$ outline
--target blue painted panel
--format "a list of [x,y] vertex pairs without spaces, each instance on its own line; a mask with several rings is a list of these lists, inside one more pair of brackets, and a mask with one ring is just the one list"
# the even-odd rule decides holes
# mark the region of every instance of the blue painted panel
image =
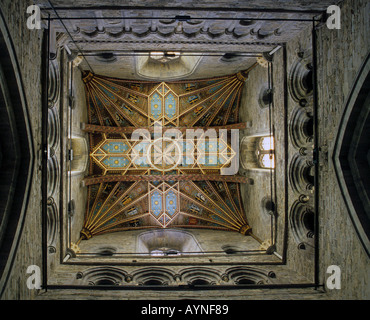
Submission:
[[103,150],[107,153],[123,153],[129,149],[129,147],[125,142],[119,141],[109,141],[111,142],[106,142],[102,147]]
[[162,101],[158,93],[156,93],[152,96],[151,101],[151,115],[156,119],[158,119],[162,113]]
[[172,190],[166,194],[166,209],[167,213],[171,216],[174,214],[175,214],[177,207],[177,198],[175,193]]
[[124,157],[114,156],[107,156],[102,162],[103,164],[109,168],[113,168],[118,169],[127,167],[129,164],[130,163],[128,159]]
[[172,118],[176,115],[176,100],[173,94],[171,92],[165,99],[165,113],[167,117]]
[[153,214],[157,217],[162,213],[162,197],[160,193],[158,191],[154,191],[151,196],[151,210]]
[[[97,85],[99,88],[99,89],[103,91],[105,95],[109,97],[110,99],[114,100],[115,98],[114,94],[109,91],[101,85],[98,82]],[[118,91],[115,88],[111,87],[110,89],[114,90],[112,91]]]

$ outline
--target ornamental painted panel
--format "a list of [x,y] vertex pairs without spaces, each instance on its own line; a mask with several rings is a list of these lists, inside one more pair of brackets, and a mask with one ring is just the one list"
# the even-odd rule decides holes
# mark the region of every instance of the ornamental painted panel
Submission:
[[156,191],[154,191],[151,195],[151,213],[155,215],[154,216],[158,217],[162,212],[162,196],[160,192]]
[[162,100],[159,95],[158,93],[154,93],[150,101],[150,113],[153,118],[157,120],[161,116],[162,112]]
[[107,153],[123,153],[127,151],[128,151],[129,147],[127,143],[120,141],[107,141],[106,143],[102,145],[102,149]]
[[175,193],[171,190],[166,195],[165,199],[166,209],[166,213],[171,216],[173,216],[175,213],[177,209],[177,197]]
[[109,232],[129,230],[145,227],[159,227],[163,228],[174,227],[192,227],[196,226],[224,230],[243,232],[249,230],[244,216],[239,197],[239,190],[236,184],[223,184],[224,193],[218,193],[216,185],[210,182],[197,183],[190,181],[165,183],[138,181],[133,183],[118,182],[114,183],[100,184],[99,188],[89,185],[91,198],[88,202],[87,215],[81,236],[84,240],[92,236]]
[[126,158],[122,156],[109,156],[105,158],[104,159],[101,163],[105,165],[108,168],[121,169],[127,167],[130,163],[129,159]]
[[173,119],[176,114],[176,110],[177,108],[176,104],[176,100],[173,94],[170,93],[170,94],[166,96],[165,101],[165,114],[168,118]]

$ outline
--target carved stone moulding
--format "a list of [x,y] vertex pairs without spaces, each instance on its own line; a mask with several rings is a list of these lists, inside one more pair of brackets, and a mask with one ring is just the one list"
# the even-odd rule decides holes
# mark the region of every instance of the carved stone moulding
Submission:
[[289,118],[289,123],[288,127],[290,140],[293,146],[297,149],[299,149],[303,147],[307,147],[307,143],[308,144],[313,141],[313,118],[311,113],[302,108],[297,106],[293,110]]
[[294,192],[298,194],[304,194],[311,193],[314,188],[314,166],[312,162],[307,160],[298,153],[293,156],[293,157],[290,163],[289,168],[289,179],[290,185]]
[[292,231],[293,237],[298,246],[298,250],[307,250],[311,251],[314,247],[314,240],[315,232],[314,221],[315,217],[314,210],[311,206],[306,203],[303,203],[299,201],[295,201],[291,207],[289,216],[289,220]]
[[288,86],[290,94],[293,100],[300,103],[301,106],[306,106],[308,102],[309,97],[312,96],[313,86],[312,57],[311,53],[308,49],[307,51],[298,51],[298,56],[291,66],[288,76]]

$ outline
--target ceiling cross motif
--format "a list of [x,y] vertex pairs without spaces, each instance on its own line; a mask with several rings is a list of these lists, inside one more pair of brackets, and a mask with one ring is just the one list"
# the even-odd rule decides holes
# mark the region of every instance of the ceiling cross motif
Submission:
[[218,172],[221,169],[229,165],[235,157],[236,153],[227,142],[227,138],[225,134],[221,134],[217,139],[212,140],[207,138],[203,132],[198,143],[188,139],[182,139],[179,141],[175,141],[168,138],[159,138],[155,140],[141,141],[132,141],[123,133],[121,138],[110,138],[106,134],[102,134],[102,140],[94,148],[90,154],[91,159],[101,170],[103,175],[111,173],[127,174],[132,173],[148,174],[161,172],[162,173],[170,172],[176,174],[186,174],[187,172],[196,173],[204,173],[210,170]]

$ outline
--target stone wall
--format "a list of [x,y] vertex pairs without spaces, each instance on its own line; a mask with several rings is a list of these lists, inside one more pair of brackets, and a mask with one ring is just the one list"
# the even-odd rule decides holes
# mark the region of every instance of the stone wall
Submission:
[[[104,285],[116,285],[121,287],[117,288],[123,290],[129,289],[130,286],[145,285],[147,289],[155,289],[148,287],[151,285],[142,282],[155,279],[163,282],[161,287],[176,291],[179,285],[190,285],[194,279],[203,279],[207,281],[209,285],[239,286],[243,284],[258,285],[262,287],[265,285],[286,286],[309,285],[306,278],[292,272],[283,265],[266,264],[264,265],[243,265],[232,264],[196,265],[184,265],[180,264],[168,265],[163,265],[159,264],[147,266],[139,262],[123,265],[118,261],[108,265],[101,263],[98,265],[91,265],[81,262],[72,265],[72,263],[61,265],[55,273],[53,278],[49,280],[50,290],[57,289],[58,286],[66,286],[64,290],[65,294],[68,294],[68,286],[81,286],[85,287],[94,284],[99,289],[98,279],[114,280],[114,283],[107,283]],[[242,279],[247,279],[252,281],[247,283],[238,282]],[[151,295],[142,291],[142,295]],[[109,292],[106,296],[109,298]],[[92,290],[96,288],[91,287]]]
[[[312,282],[314,278],[314,250],[307,243],[305,249],[300,249],[301,239],[296,239],[294,227],[291,222],[292,218],[292,208],[302,195],[308,195],[311,199],[309,203],[313,203],[313,194],[303,186],[304,190],[294,190],[294,183],[289,179],[289,175],[296,176],[296,172],[292,172],[291,165],[292,161],[298,155],[298,148],[293,145],[290,131],[295,131],[294,113],[297,108],[301,108],[303,113],[312,111],[312,92],[305,107],[300,107],[298,102],[291,98],[289,84],[292,71],[295,67],[296,62],[302,60],[296,55],[301,51],[309,50],[311,46],[311,23],[304,23],[306,30],[297,37],[287,43],[285,49],[282,47],[274,54],[271,66],[271,86],[273,93],[271,107],[271,114],[269,114],[269,105],[261,106],[260,98],[261,92],[268,88],[268,69],[259,66],[252,70],[246,83],[241,112],[241,121],[247,121],[248,127],[242,132],[241,136],[269,135],[271,131],[275,139],[275,168],[272,172],[263,169],[241,170],[241,174],[253,179],[253,185],[242,185],[242,193],[248,219],[254,234],[263,240],[271,239],[276,246],[276,252],[286,260],[287,268],[305,277]],[[262,200],[266,197],[271,198],[275,205],[275,212],[276,216],[272,216],[263,209]],[[302,146],[313,148],[305,140]],[[306,240],[305,234],[302,241]],[[270,129],[270,120],[272,125]]]
[[[272,225],[271,216],[263,211],[262,206],[262,201],[264,197],[270,197],[274,195],[274,191],[271,187],[271,182],[273,178],[269,169],[246,170],[239,166],[240,174],[244,175],[253,180],[253,184],[241,184],[241,192],[246,213],[247,221],[252,228],[252,232],[263,241],[267,240],[271,240],[271,231]],[[248,127],[240,132],[240,144],[244,137],[262,136],[266,136],[270,135],[269,106],[260,106],[259,101],[261,91],[268,87],[268,69],[259,65],[250,71],[249,75],[244,87],[240,110],[240,122],[246,122]],[[279,176],[284,176],[279,171]]]
[[[146,2],[146,6],[157,6],[161,8],[166,7],[185,7],[190,8],[194,7],[199,8],[226,8],[231,9],[247,8],[258,9],[272,9],[303,10],[324,10],[329,5],[333,3],[333,1],[312,0],[308,2],[304,0],[285,0],[267,1],[269,0],[262,1],[258,0],[248,1],[248,3],[244,3],[239,0],[234,0],[230,1],[226,0],[216,0],[212,2],[190,1],[185,2],[181,0],[170,1],[156,0],[151,0]],[[52,2],[56,7],[61,6],[65,7],[78,6],[84,7],[93,6],[102,6],[106,5],[113,6],[123,6],[122,2],[119,0],[103,0],[98,3],[94,0],[79,0],[75,1],[71,0],[55,0]],[[125,1],[124,5],[129,6],[143,6],[143,3],[139,0],[131,0]],[[45,4],[45,0],[38,0],[37,3],[44,3],[46,7],[50,7]]]
[[41,138],[41,60],[40,49],[42,45],[42,30],[29,30],[26,25],[26,20],[27,16],[26,9],[28,5],[32,4],[32,1],[17,1],[5,0],[1,2],[1,9],[5,17],[12,39],[20,68],[21,76],[23,83],[28,106],[31,124],[31,128],[34,140],[34,150],[36,157],[32,184],[22,233],[16,253],[13,265],[1,299],[30,299],[35,297],[35,290],[29,290],[26,285],[27,278],[30,276],[26,272],[29,265],[37,265],[41,267],[42,263],[41,250],[41,173],[40,168],[41,160],[40,156]]
[[[326,293],[311,288],[305,289],[296,289],[246,289],[221,291],[221,290],[174,291],[165,291],[155,290],[147,291],[144,296],[140,290],[114,290],[109,293],[109,297],[114,300],[139,300],[139,306],[132,309],[135,313],[141,311],[141,306],[147,306],[144,301],[151,300],[161,300],[165,301],[174,300],[207,300],[211,301],[220,300],[228,300],[232,301],[239,300],[280,300],[283,298],[286,300],[314,300],[327,299]],[[107,300],[107,290],[80,290],[68,291],[61,289],[56,289],[43,293],[38,296],[38,300]],[[238,308],[242,309],[241,305],[237,304]]]
[[369,259],[361,245],[356,233],[343,199],[333,167],[332,157],[335,135],[345,106],[346,100],[358,71],[370,49],[370,40],[368,36],[370,29],[370,2],[361,0],[349,0],[344,2],[341,11],[341,30],[330,30],[324,26],[318,30],[318,50],[319,112],[318,116],[319,122],[319,147],[327,147],[328,151],[327,160],[323,153],[320,164],[321,168],[319,179],[320,185],[319,220],[320,230],[320,274],[321,282],[324,282],[328,274],[324,274],[329,265],[337,265],[341,268],[342,284],[342,290],[328,290],[328,294],[337,299],[370,299],[370,287],[369,283],[370,269]]
[[[83,172],[71,175],[66,172],[66,180],[71,182],[67,189],[72,188],[71,193],[66,197],[73,199],[75,204],[75,213],[70,220],[71,228],[71,242],[77,242],[80,236],[80,232],[82,228],[84,220],[84,216],[86,211],[87,187],[82,187],[81,182],[88,169],[88,163],[85,172]],[[81,123],[87,123],[88,121],[85,90],[81,76],[81,71],[77,68],[73,68],[73,83],[74,107],[71,113],[72,121],[71,133],[72,137],[76,137],[86,139],[87,145],[89,145],[88,134],[81,130]],[[68,219],[65,216],[65,221]],[[85,156],[88,157],[87,153]]]
[[[203,252],[219,252],[224,254],[223,246],[229,246],[237,248],[241,251],[246,250],[258,250],[259,245],[257,241],[250,237],[247,237],[237,232],[221,231],[214,232],[214,230],[178,229],[194,237],[199,244]],[[80,247],[83,252],[88,252],[92,253],[97,251],[100,247],[111,246],[114,244],[117,252],[134,254],[138,252],[138,237],[145,232],[149,233],[151,231],[140,230],[136,231],[129,231],[109,233],[93,237],[88,240],[82,241]],[[124,237],[125,241],[120,241]],[[160,232],[162,229],[158,229]],[[217,241],[221,239],[223,241]]]
[[[297,37],[286,44],[286,62],[284,62],[284,50],[280,49],[274,56],[274,100],[278,109],[274,111],[276,143],[280,153],[276,155],[277,159],[277,171],[280,167],[280,172],[285,172],[286,177],[285,184],[286,190],[284,196],[279,187],[277,191],[280,195],[276,199],[284,198],[284,203],[278,199],[277,207],[286,211],[278,210],[278,227],[284,228],[282,222],[286,223],[287,236],[285,244],[286,246],[286,258],[287,266],[300,274],[305,275],[310,281],[314,281],[314,252],[313,243],[308,244],[309,240],[303,230],[299,230],[301,226],[294,226],[301,218],[295,218],[294,205],[301,202],[302,196],[309,198],[309,202],[313,207],[314,201],[314,195],[311,191],[306,189],[307,184],[299,175],[299,170],[294,170],[293,162],[296,158],[299,163],[306,163],[306,159],[312,162],[312,152],[306,158],[299,153],[300,148],[307,148],[309,153],[312,148],[312,143],[309,142],[309,137],[305,137],[295,144],[292,137],[292,132],[295,136],[300,130],[295,115],[297,113],[308,114],[312,114],[313,105],[312,102],[312,92],[307,94],[302,89],[302,97],[292,93],[299,89],[292,85],[297,82],[298,77],[294,71],[298,68],[306,69],[306,64],[312,62],[311,53],[312,42],[311,37],[312,27],[310,23],[304,22],[306,30]],[[303,99],[308,103],[301,107],[300,103]],[[304,233],[302,237],[296,237],[297,232]],[[285,220],[281,222],[281,215],[285,215]],[[284,135],[286,144],[282,147],[283,139]],[[284,101],[285,107],[281,106],[282,101]],[[282,66],[286,63],[285,67]]]
[[[214,52],[253,52],[257,53],[271,50],[274,43],[286,42],[299,34],[302,29],[302,25],[299,21],[254,20],[250,19],[268,18],[297,19],[302,13],[305,18],[311,19],[318,12],[325,10],[326,6],[333,3],[333,1],[274,1],[219,1],[211,2],[189,1],[146,1],[144,7],[142,1],[105,1],[97,3],[93,1],[53,1],[60,17],[77,18],[73,20],[64,20],[64,24],[74,39],[74,44],[70,39],[66,38],[72,50],[77,50],[76,44],[88,53],[98,50],[125,53],[139,50],[175,50],[203,52],[207,49]],[[126,66],[123,74],[131,73],[133,64],[129,63],[131,57],[120,56],[116,65],[116,69]],[[36,2],[43,8],[43,13],[55,16],[46,0],[40,0]],[[192,17],[191,21],[175,19],[176,15],[184,15]],[[58,31],[65,32],[58,20],[53,20]],[[182,10],[161,10],[166,7],[183,8]],[[213,69],[215,75],[219,75],[219,65]],[[124,7],[131,5],[132,9],[128,10]],[[203,10],[192,10],[192,8],[203,8]],[[151,6],[159,8],[158,10],[152,10]],[[290,12],[280,12],[283,8]],[[154,16],[162,19],[149,19]],[[97,66],[96,70],[101,70],[101,66]],[[80,16],[88,19],[78,19]],[[88,59],[94,62],[94,57]],[[88,66],[83,63],[84,69]],[[223,12],[216,11],[223,9]]]
[[[330,265],[338,265],[342,272],[342,290],[327,290],[328,294],[337,299],[362,299],[369,296],[369,260],[358,238],[343,199],[334,170],[332,158],[335,137],[347,98],[359,69],[370,49],[368,37],[362,36],[369,33],[369,5],[364,1],[347,1],[341,6],[341,30],[329,30],[324,23],[317,31],[318,75],[318,117],[320,158],[319,193],[319,234],[314,236],[319,236],[319,282],[325,285],[329,275],[325,272]],[[287,266],[313,281],[314,255],[313,250],[301,250],[292,232],[290,221],[291,214],[290,209],[299,196],[289,180],[288,191],[288,209]],[[287,43],[287,66],[288,78],[296,62],[302,60],[298,55],[301,52],[312,61],[312,43],[311,31],[312,27],[308,24],[305,31],[300,35]],[[284,80],[283,76],[282,61],[283,50],[281,49],[274,54],[274,75],[275,127],[284,125],[283,118],[284,109],[279,109],[280,102],[284,100],[284,93],[281,89]],[[249,135],[265,128],[267,116],[260,111],[258,120],[252,116],[256,108],[256,97],[243,100],[244,112],[242,116],[244,122],[254,119],[245,133]],[[255,212],[262,211],[258,207],[262,195],[260,191],[253,191],[254,185],[244,187],[244,200],[247,207],[254,208]],[[256,69],[251,72],[251,82],[247,82],[246,89],[253,96],[258,91],[265,77],[261,69]],[[296,115],[299,108],[299,101],[294,100],[289,90],[287,104],[288,122]],[[259,226],[265,222],[262,214],[250,216],[249,220],[257,235],[261,235]],[[290,163],[299,151],[289,135],[288,158]],[[265,180],[256,173],[246,172],[255,180],[255,184],[262,185]],[[302,109],[312,114],[313,98],[310,94],[307,105]],[[279,142],[284,130],[276,130],[276,149],[282,146]],[[277,208],[279,215],[284,214],[284,205],[278,201]],[[314,192],[308,190],[306,194],[310,197],[309,204],[313,205]],[[284,228],[283,219],[278,218],[278,229]],[[281,166],[277,151],[276,170]],[[310,145],[310,141],[306,146],[308,153]],[[279,184],[278,193],[283,186]],[[269,190],[266,184],[263,189]]]

